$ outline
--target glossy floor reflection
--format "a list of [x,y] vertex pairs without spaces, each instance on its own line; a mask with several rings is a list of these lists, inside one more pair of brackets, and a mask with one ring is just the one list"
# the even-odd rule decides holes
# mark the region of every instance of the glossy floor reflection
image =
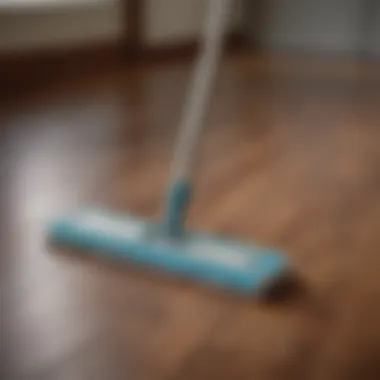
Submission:
[[380,373],[378,359],[380,330],[378,326],[380,285],[377,280],[379,267],[380,173],[380,84],[376,64],[272,57],[239,57],[228,60],[222,70],[215,99],[199,151],[194,199],[189,215],[189,225],[216,230],[250,240],[276,245],[286,250],[295,272],[305,281],[303,294],[278,303],[262,304],[133,266],[107,262],[78,252],[59,250],[46,244],[44,232],[46,221],[64,211],[92,201],[153,216],[158,214],[167,178],[172,145],[190,71],[187,63],[121,69],[79,83],[66,77],[64,87],[59,80],[30,100],[11,106],[3,123],[5,131],[1,143],[2,190],[1,195],[3,250],[6,264],[4,274],[4,299],[7,306],[4,321],[5,379],[233,379],[376,379]]

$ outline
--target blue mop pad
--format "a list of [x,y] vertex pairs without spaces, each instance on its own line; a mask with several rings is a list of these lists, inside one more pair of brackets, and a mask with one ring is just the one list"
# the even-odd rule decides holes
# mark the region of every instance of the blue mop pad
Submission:
[[109,212],[100,208],[85,210],[54,221],[49,227],[49,235],[54,241],[82,247],[111,257],[128,259],[143,264],[149,264],[159,268],[244,292],[260,291],[286,269],[286,263],[282,255],[276,251],[258,246],[242,244],[227,239],[209,236],[195,232],[185,231],[181,237],[171,237],[164,233],[161,225],[134,216]]

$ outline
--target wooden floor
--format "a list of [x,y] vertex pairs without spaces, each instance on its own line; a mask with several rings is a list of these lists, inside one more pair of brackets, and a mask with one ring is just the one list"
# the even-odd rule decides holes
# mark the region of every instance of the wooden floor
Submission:
[[1,224],[3,267],[3,379],[80,380],[231,379],[283,380],[380,379],[380,70],[376,63],[264,56],[231,58],[223,66],[207,128],[203,136],[195,178],[196,187],[188,224],[279,247],[284,250],[300,283],[298,288],[269,303],[260,302],[129,265],[111,263],[82,254],[46,246],[43,229],[47,219],[93,200],[151,216],[158,214],[170,162],[170,154],[190,72],[190,64],[157,64],[145,67],[120,69],[80,78],[63,78],[6,106],[2,117],[1,162]]

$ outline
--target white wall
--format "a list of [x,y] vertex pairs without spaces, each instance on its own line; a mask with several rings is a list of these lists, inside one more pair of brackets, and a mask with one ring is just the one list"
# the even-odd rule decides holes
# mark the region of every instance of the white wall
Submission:
[[370,13],[369,18],[370,24],[366,44],[368,52],[380,57],[380,2],[377,2],[373,9],[370,9]]
[[361,0],[274,0],[272,7],[272,14],[264,34],[264,44],[274,47],[300,49],[323,50],[350,50],[355,49],[359,42],[359,36],[358,31],[360,27],[361,15]]
[[0,0],[0,51],[8,51],[27,50],[61,46],[72,46],[78,44],[89,43],[101,41],[116,40],[122,34],[124,29],[122,17],[120,10],[121,3],[115,0],[29,0]]
[[[285,49],[310,51],[358,52],[368,47],[380,50],[380,7],[377,7],[378,16],[374,23],[374,34],[366,37],[363,25],[366,15],[368,3],[366,0],[273,0],[267,4],[271,8],[266,10],[267,18],[258,38],[264,46],[273,49]],[[372,41],[364,41],[368,38]]]
[[[0,51],[19,50],[26,50],[80,44],[105,40],[114,40],[121,36],[125,29],[122,8],[123,0],[0,0]],[[148,45],[167,44],[192,40],[199,37],[202,29],[208,0],[146,0],[146,21],[145,40]],[[231,16],[231,30],[241,27],[241,0],[232,0],[234,4],[234,9]]]
[[[175,43],[178,42],[192,40],[199,37],[202,29],[208,0],[147,0],[146,11],[147,28],[145,32],[145,37],[146,43],[150,45]],[[240,7],[241,3],[240,0],[233,0],[235,6],[231,18],[231,29],[238,27],[241,20]]]

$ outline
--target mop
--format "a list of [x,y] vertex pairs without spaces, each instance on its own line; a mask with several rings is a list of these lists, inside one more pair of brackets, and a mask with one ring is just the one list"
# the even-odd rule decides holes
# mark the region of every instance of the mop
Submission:
[[234,241],[228,238],[218,237],[195,231],[185,230],[184,225],[185,216],[190,197],[190,174],[196,143],[202,127],[205,111],[210,99],[218,64],[221,59],[223,37],[231,4],[231,0],[210,0],[207,21],[205,25],[204,38],[180,129],[178,142],[174,156],[171,180],[162,219],[156,222],[137,216],[114,212],[101,207],[89,207],[52,221],[48,227],[49,240],[56,242],[80,247],[95,253],[157,267],[181,276],[186,276],[202,282],[207,282],[242,292],[259,292],[265,289],[287,269],[287,263],[283,254],[275,249]]

